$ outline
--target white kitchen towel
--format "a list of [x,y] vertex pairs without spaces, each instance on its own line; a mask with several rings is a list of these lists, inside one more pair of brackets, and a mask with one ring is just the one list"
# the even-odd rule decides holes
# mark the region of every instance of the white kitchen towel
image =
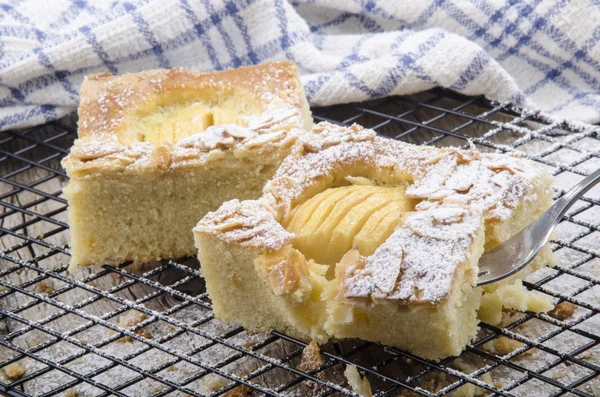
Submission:
[[298,64],[311,105],[326,105],[365,100],[389,95],[406,94],[441,86],[467,94],[483,94],[488,98],[543,110],[553,115],[592,122],[600,121],[600,2],[596,1],[529,0],[431,0],[425,1],[323,0],[287,1],[280,0],[9,0],[0,4],[0,130],[54,121],[77,108],[79,87],[85,75],[101,72],[123,73],[158,68],[184,67],[205,70],[218,70],[273,60],[291,59]]

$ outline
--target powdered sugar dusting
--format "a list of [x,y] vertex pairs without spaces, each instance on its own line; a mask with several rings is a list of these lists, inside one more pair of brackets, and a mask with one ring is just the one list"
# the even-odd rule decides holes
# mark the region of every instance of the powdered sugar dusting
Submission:
[[[290,62],[276,62],[220,72],[201,72],[181,69],[159,70],[116,76],[101,74],[88,77],[82,87],[82,96],[79,111],[79,139],[62,164],[71,175],[77,172],[90,173],[172,169],[202,164],[212,157],[207,154],[212,151],[255,149],[264,144],[270,149],[278,140],[290,144],[287,134],[291,129],[308,127],[311,123],[309,109],[298,79],[296,67]],[[126,133],[145,115],[160,111],[172,101],[176,104],[193,104],[194,98],[200,101],[214,102],[214,93],[239,97],[238,101],[246,101],[259,106],[259,113],[240,117],[239,122],[247,125],[248,130],[244,132],[232,125],[222,125],[206,131],[198,131],[190,137],[178,142],[165,141],[154,145],[143,142],[131,143],[131,139],[146,139],[138,136],[120,142],[122,131]],[[182,103],[176,102],[180,95],[187,99]],[[211,105],[218,109],[219,101]],[[293,134],[288,137],[295,140]]]
[[[212,153],[229,151],[238,152],[258,149],[275,150],[283,146],[289,146],[297,139],[298,133],[293,124],[281,129],[260,128],[252,129],[230,124],[210,127],[206,130],[192,135],[174,144],[169,142],[159,145],[154,145],[148,142],[137,142],[130,145],[120,145],[115,136],[91,140],[80,140],[68,156],[63,159],[62,164],[68,171],[116,172],[136,172],[140,170],[174,170],[187,167],[202,165],[218,157],[209,155]],[[281,116],[286,120],[290,121],[290,114],[294,117],[298,113],[294,111]],[[271,123],[278,125],[283,122],[279,119],[272,119]]]
[[[406,192],[406,196],[421,200],[416,209],[374,254],[347,269],[344,288],[347,297],[368,297],[413,302],[437,302],[450,292],[457,268],[466,262],[477,232],[481,230],[483,220],[505,220],[511,217],[519,203],[537,199],[535,192],[549,189],[550,179],[542,169],[528,160],[512,156],[479,153],[472,145],[471,150],[441,149],[412,145],[379,137],[372,131],[356,125],[346,128],[327,123],[320,123],[315,128],[315,134],[300,134],[300,148],[286,158],[272,180],[265,188],[261,204],[254,208],[264,214],[252,213],[247,225],[268,216],[274,222],[283,220],[292,208],[307,198],[304,193],[314,194],[348,175],[363,176],[376,180],[383,178],[394,183],[412,181]],[[243,236],[252,239],[252,229],[243,231]]]
[[262,205],[258,200],[248,200],[241,202],[237,200],[232,200],[223,204],[217,211],[208,213],[194,229],[195,232],[216,235],[225,242],[238,244],[244,247],[254,248],[271,251],[278,249],[291,242],[294,236],[285,230]]
[[437,302],[448,294],[454,278],[455,267],[467,260],[470,246],[478,230],[482,228],[480,213],[457,208],[439,208],[411,214],[403,225],[397,230],[367,259],[364,268],[358,271],[349,268],[346,273],[349,277],[345,278],[346,297],[371,297],[377,299],[388,299],[408,301],[424,301]]
[[[305,152],[299,158],[291,156],[284,161],[274,177],[273,182],[264,192],[278,198],[271,203],[276,209],[290,208],[294,201],[301,197],[305,190],[318,184],[324,178],[344,169],[351,170],[359,167],[376,177],[378,173],[384,170],[397,174],[398,178],[415,182],[405,191],[408,197],[421,199],[418,210],[440,206],[464,206],[482,212],[486,219],[507,219],[513,214],[515,206],[522,200],[536,200],[534,193],[547,184],[545,171],[533,162],[518,157],[495,154],[480,153],[473,148],[469,151],[454,149],[439,149],[408,144],[376,136],[373,131],[355,125],[347,129],[327,123],[321,123],[314,128],[323,131],[312,136],[307,134],[300,137]],[[283,188],[277,189],[279,178],[293,179],[293,185],[285,184]]]
[[479,160],[463,159],[461,164],[456,156],[451,155],[430,166],[426,175],[407,189],[407,195],[416,198],[427,199],[427,203],[421,203],[419,209],[424,206],[430,207],[432,203],[443,205],[467,205],[472,209],[482,212],[486,219],[508,219],[513,213],[516,206],[523,200],[527,201],[536,200],[535,192],[547,184],[544,171],[529,161],[508,156],[485,154]]

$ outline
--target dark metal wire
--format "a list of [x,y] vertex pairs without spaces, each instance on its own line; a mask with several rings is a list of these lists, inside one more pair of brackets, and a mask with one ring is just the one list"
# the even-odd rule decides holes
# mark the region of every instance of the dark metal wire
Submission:
[[[150,379],[161,386],[152,396],[160,397],[179,392],[194,396],[201,395],[192,385],[214,373],[226,380],[210,396],[224,395],[242,384],[261,395],[281,396],[303,385],[319,385],[312,389],[318,396],[355,395],[342,376],[334,383],[326,376],[352,363],[371,381],[375,397],[395,396],[404,391],[412,395],[445,396],[470,383],[495,396],[513,396],[516,388],[533,381],[552,386],[551,396],[565,395],[592,396],[595,390],[585,386],[600,375],[600,363],[585,356],[600,345],[600,334],[580,326],[600,313],[599,305],[582,299],[582,294],[600,286],[600,280],[582,267],[599,257],[598,252],[578,243],[581,239],[600,231],[600,225],[577,219],[577,215],[600,205],[599,200],[589,195],[581,199],[579,207],[568,214],[563,220],[581,228],[581,232],[566,240],[553,241],[553,250],[570,249],[581,257],[568,265],[561,264],[539,281],[523,283],[529,288],[555,297],[558,302],[569,302],[586,311],[573,320],[562,321],[546,314],[526,313],[504,327],[482,324],[481,336],[464,353],[480,359],[481,365],[468,373],[453,368],[455,357],[433,362],[400,350],[357,340],[325,345],[321,351],[325,362],[319,367],[305,372],[296,367],[306,343],[277,332],[250,346],[241,346],[233,340],[244,332],[242,328],[229,328],[218,333],[202,328],[215,319],[206,292],[190,292],[186,286],[196,283],[202,285],[201,272],[189,264],[191,260],[167,260],[140,274],[128,264],[101,269],[78,281],[67,273],[68,246],[54,244],[52,238],[66,232],[69,226],[63,221],[67,203],[59,191],[48,191],[44,184],[66,176],[58,162],[68,151],[77,133],[70,123],[57,122],[46,126],[0,133],[0,162],[6,166],[0,182],[11,189],[0,196],[0,348],[0,370],[15,363],[31,359],[39,364],[19,378],[0,382],[0,393],[12,396],[55,396],[83,384],[92,385],[98,396],[128,396],[132,387]],[[527,157],[544,165],[554,176],[564,172],[585,176],[580,165],[590,160],[600,160],[599,151],[581,151],[583,139],[592,139],[600,145],[597,127],[551,120],[541,114],[512,108],[509,104],[490,103],[481,97],[466,97],[440,88],[414,97],[396,97],[364,103],[313,109],[315,120],[348,125],[357,122],[391,138],[420,144],[466,146],[468,138],[482,150],[522,154],[525,146],[532,143],[542,144],[539,151],[526,151]],[[68,376],[63,384],[37,394],[27,386],[43,376],[59,372]],[[567,332],[586,339],[586,343],[567,353],[547,343]],[[103,349],[124,337],[136,341],[142,347],[118,358]],[[520,342],[521,346],[504,357],[484,347],[501,336]],[[515,358],[534,349],[552,357],[544,366],[533,369],[525,366]],[[484,383],[480,378],[499,369],[511,370],[520,375],[506,385]],[[517,333],[518,327],[530,321],[539,321],[553,328],[536,339]],[[565,381],[551,376],[550,371],[560,366],[574,366],[586,369],[586,373],[577,379]],[[102,357],[104,363],[88,373],[80,373],[70,368],[71,364],[90,355]],[[77,336],[99,325],[112,331],[111,335],[94,343],[80,341]],[[566,294],[547,287],[563,275],[575,278],[582,284]],[[137,365],[142,356],[150,351],[164,353],[170,358],[149,369]],[[146,314],[142,321],[125,329],[113,320],[131,310]],[[115,386],[99,379],[116,369],[127,369],[135,375]],[[216,362],[206,362],[196,356],[218,345],[231,353]],[[170,343],[186,335],[202,339],[183,353],[170,347]],[[183,379],[170,379],[168,369],[184,362],[196,369]],[[147,338],[138,331],[157,324],[170,325],[170,332],[155,338]],[[65,357],[54,358],[49,352],[60,343],[68,343],[79,350]],[[118,307],[97,317],[86,310],[104,299]],[[76,316],[81,324],[61,332],[52,325],[67,316]],[[230,368],[243,360],[253,360],[255,369],[240,376]],[[45,335],[45,340],[31,347],[18,342],[33,331]],[[62,297],[75,290],[87,293],[88,298],[72,304],[63,302]],[[27,318],[28,311],[40,307],[53,308],[46,317],[34,321]],[[128,299],[124,293],[137,285],[152,291],[137,299]],[[200,316],[191,322],[181,321],[177,316],[192,307]],[[105,290],[93,284],[106,277],[118,279],[118,283]],[[47,230],[40,236],[27,235],[28,226],[43,224]],[[275,358],[264,352],[276,345],[286,345],[285,353]],[[578,154],[566,163],[553,155],[563,149]],[[35,285],[51,281],[57,288],[47,293],[36,292]],[[144,305],[158,300],[169,300],[171,304],[163,309],[151,309]],[[19,175],[36,171],[37,180],[27,183],[19,182]],[[62,261],[58,268],[46,269],[42,263],[55,257]],[[280,384],[266,384],[264,379],[275,379],[274,373],[286,374]],[[446,376],[447,382],[439,385],[425,380],[438,375]],[[400,364],[414,366],[411,375],[393,369]],[[13,275],[29,271],[29,280],[16,282]],[[5,221],[14,215],[21,215],[20,222],[8,225]],[[17,295],[22,303],[16,307],[8,302]],[[43,213],[37,207],[52,204],[52,209]],[[167,283],[161,278],[176,273],[177,277]],[[21,250],[28,250],[30,259],[22,259]],[[13,326],[4,332],[1,326],[3,321]],[[8,245],[2,239],[10,237],[13,243]],[[22,195],[28,195],[29,201],[21,202]]]

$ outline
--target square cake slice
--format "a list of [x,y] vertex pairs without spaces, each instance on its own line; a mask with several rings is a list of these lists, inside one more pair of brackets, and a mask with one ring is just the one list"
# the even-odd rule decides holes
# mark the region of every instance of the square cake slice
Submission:
[[487,288],[476,287],[479,259],[483,252],[506,239],[549,207],[552,201],[551,179],[541,167],[525,159],[507,155],[481,153],[473,147],[469,150],[417,146],[376,136],[374,132],[356,125],[346,128],[321,122],[284,161],[258,200],[230,201],[205,216],[194,230],[199,257],[216,316],[224,321],[237,323],[252,331],[279,330],[303,339],[358,338],[394,346],[433,360],[460,354],[477,333],[480,314],[494,321],[504,308],[544,311],[552,307],[550,303],[524,289],[519,282],[529,271],[549,263],[550,249],[545,249],[532,265],[500,284]]
[[103,74],[88,77],[82,85],[79,112],[79,136],[70,153],[62,162],[71,180],[63,192],[69,203],[68,212],[71,235],[71,270],[79,265],[120,263],[127,261],[142,262],[193,255],[195,251],[191,229],[208,211],[217,209],[224,201],[234,198],[252,199],[260,196],[263,186],[273,175],[298,138],[299,131],[312,128],[312,119],[295,64],[288,62],[278,62],[220,72],[203,72],[179,69],[150,71],[118,76]]

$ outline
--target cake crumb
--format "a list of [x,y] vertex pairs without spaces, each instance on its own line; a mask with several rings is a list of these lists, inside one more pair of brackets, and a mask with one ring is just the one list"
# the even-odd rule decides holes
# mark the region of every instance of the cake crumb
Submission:
[[303,349],[301,356],[301,361],[297,368],[305,372],[308,372],[316,369],[323,365],[324,362],[321,356],[320,352],[320,348],[318,344],[313,340]]
[[223,394],[224,397],[245,397],[249,396],[252,392],[252,389],[245,385],[240,385],[229,391]]
[[25,368],[21,363],[17,362],[4,366],[3,370],[5,374],[9,379],[13,380],[21,378],[25,372]]
[[37,284],[38,292],[48,294],[54,291],[53,284],[46,279],[43,280],[42,280]]
[[[432,393],[436,393],[444,387],[443,384],[447,383],[447,378],[445,373],[437,373],[428,379],[424,379],[419,382],[417,387]],[[404,389],[395,397],[417,397],[420,395],[410,390]]]
[[577,306],[577,305],[567,301],[565,301],[555,306],[555,308],[548,312],[550,316],[558,320],[563,321],[568,318],[571,317]]
[[[309,344],[305,346],[302,352],[300,362],[296,368],[307,373],[313,371],[324,365],[324,361],[321,356],[319,344],[316,341],[312,340]],[[312,381],[308,381],[303,383],[306,395],[318,395],[325,391],[324,385]],[[320,379],[324,378],[323,372],[320,372],[313,376]]]
[[[132,309],[120,316],[117,325],[118,327],[128,329],[135,326],[144,321],[148,318],[148,316],[138,311]],[[135,331],[136,334],[142,336],[147,339],[151,339],[152,337],[151,333],[147,329],[141,328]],[[124,343],[127,342],[133,342],[133,338],[129,336],[125,336],[118,341]]]
[[226,386],[230,382],[225,378],[221,377],[218,377],[214,378],[210,378],[206,380],[203,382],[203,386],[211,392],[215,392],[221,389]]
[[81,395],[74,389],[68,389],[65,393],[64,397],[78,397]]
[[[493,347],[494,351],[498,354],[504,356],[511,353],[516,350],[526,345],[525,344],[516,340],[509,338],[505,336],[501,336],[494,340]],[[522,353],[522,355],[532,355],[536,350],[532,348]]]
[[363,397],[372,397],[372,392],[371,388],[370,383],[366,377],[361,377],[355,365],[348,365],[344,371],[344,375],[353,391]]

